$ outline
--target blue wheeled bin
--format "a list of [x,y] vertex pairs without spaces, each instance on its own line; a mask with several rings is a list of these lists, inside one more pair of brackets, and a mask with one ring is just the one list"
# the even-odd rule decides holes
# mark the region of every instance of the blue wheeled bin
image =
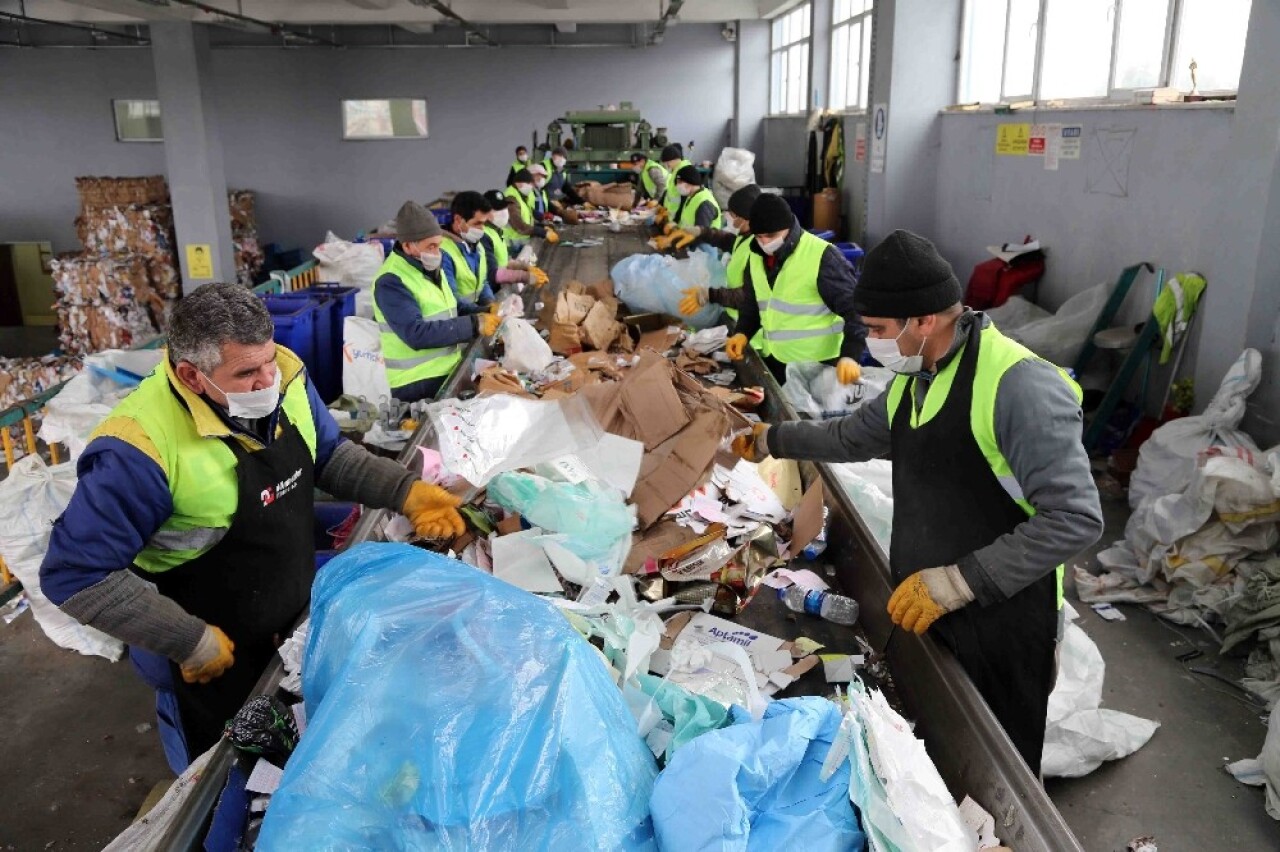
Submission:
[[317,362],[315,343],[315,325],[321,304],[313,299],[273,295],[263,296],[264,302],[273,319],[275,329],[273,337],[276,342],[287,347],[299,356],[306,365],[309,372],[314,376],[316,372]]
[[320,306],[314,326],[315,366],[308,362],[313,381],[323,401],[330,403],[342,393],[342,351],[344,318],[355,315],[355,299],[359,288],[323,283],[280,295],[280,298],[316,301]]
[[855,243],[849,242],[838,242],[834,244],[855,271],[855,273],[859,271],[861,261],[865,253],[863,249]]

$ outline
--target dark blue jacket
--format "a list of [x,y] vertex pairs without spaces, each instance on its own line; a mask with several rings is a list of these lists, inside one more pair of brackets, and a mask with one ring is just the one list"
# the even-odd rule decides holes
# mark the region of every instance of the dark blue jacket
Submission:
[[[376,280],[374,293],[378,308],[395,334],[412,348],[420,350],[440,348],[467,343],[477,335],[477,323],[469,314],[482,313],[484,309],[469,302],[458,301],[459,316],[455,318],[427,321],[423,319],[417,300],[404,283],[394,273],[384,273]],[[437,286],[446,286],[441,270],[426,272],[418,260],[403,253],[398,242],[393,249]]]

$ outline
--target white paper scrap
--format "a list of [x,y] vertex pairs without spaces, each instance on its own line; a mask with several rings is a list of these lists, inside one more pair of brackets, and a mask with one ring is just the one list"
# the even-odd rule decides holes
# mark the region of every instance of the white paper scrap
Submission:
[[577,455],[594,476],[629,496],[634,488],[639,474],[644,452],[643,443],[606,432],[595,447],[580,451]]
[[279,786],[284,771],[264,758],[259,758],[254,767],[246,784],[246,789],[251,792],[266,794],[274,794]]
[[979,805],[971,797],[966,796],[959,806],[961,818],[964,823],[974,834],[979,850],[999,846],[1000,842],[994,831],[994,817]]
[[541,528],[535,528],[502,536],[490,535],[494,576],[519,588],[535,593],[547,593],[562,592],[562,587],[554,572],[542,545],[531,539],[542,534]]

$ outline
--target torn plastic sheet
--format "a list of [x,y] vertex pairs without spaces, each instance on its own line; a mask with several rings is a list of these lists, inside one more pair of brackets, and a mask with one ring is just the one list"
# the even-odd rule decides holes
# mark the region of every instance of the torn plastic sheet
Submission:
[[1145,745],[1160,723],[1117,711],[1100,708],[1106,663],[1096,645],[1074,621],[1078,615],[1067,605],[1067,614],[1069,619],[1059,651],[1058,679],[1049,699],[1042,770],[1046,777],[1080,777],[1093,771],[1105,761],[1123,758]]
[[1264,786],[1266,791],[1266,811],[1273,819],[1280,820],[1280,719],[1280,715],[1273,709],[1269,719],[1267,733],[1262,750],[1257,758],[1238,761],[1227,766],[1226,771],[1242,783],[1254,786]]

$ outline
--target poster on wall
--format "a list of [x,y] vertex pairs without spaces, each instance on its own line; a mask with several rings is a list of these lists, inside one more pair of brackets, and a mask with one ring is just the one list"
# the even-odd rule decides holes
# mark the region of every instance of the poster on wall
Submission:
[[1003,156],[1027,156],[1031,133],[1031,125],[1003,123],[998,126],[995,145],[995,154]]
[[854,160],[857,162],[865,162],[867,157],[867,126],[866,122],[859,122],[855,124],[854,145]]
[[1049,129],[1053,125],[1041,124],[1033,124],[1031,127],[1027,152],[1029,156],[1044,156],[1046,151],[1046,137]]
[[1066,126],[1058,124],[1049,124],[1044,126],[1046,145],[1044,155],[1044,169],[1049,170],[1058,170],[1060,161],[1064,159],[1080,159],[1082,132],[1082,126],[1076,125]]
[[872,132],[873,136],[871,154],[870,169],[872,173],[882,173],[884,169],[887,128],[887,104],[880,103],[875,105],[873,111]]

